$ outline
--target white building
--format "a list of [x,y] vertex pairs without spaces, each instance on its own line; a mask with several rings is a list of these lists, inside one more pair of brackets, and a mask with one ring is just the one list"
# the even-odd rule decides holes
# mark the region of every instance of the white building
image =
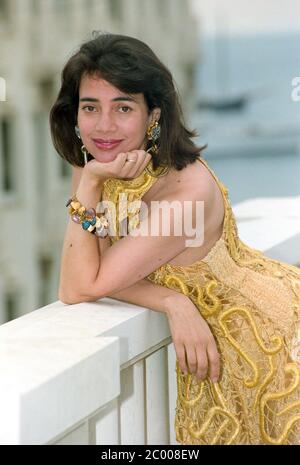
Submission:
[[47,304],[57,299],[60,259],[63,237],[67,221],[65,202],[70,193],[70,166],[55,153],[50,137],[48,118],[50,108],[55,99],[59,86],[61,69],[69,57],[82,42],[90,38],[92,30],[98,30],[132,35],[148,43],[172,71],[180,93],[185,112],[189,111],[193,96],[193,73],[198,55],[198,41],[197,26],[188,0],[0,0],[0,77],[6,80],[6,101],[0,101],[0,320],[0,324]]

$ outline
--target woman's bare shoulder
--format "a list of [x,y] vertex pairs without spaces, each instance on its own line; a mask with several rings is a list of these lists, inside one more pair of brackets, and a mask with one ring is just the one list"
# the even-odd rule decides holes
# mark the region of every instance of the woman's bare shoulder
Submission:
[[169,171],[165,178],[159,178],[162,180],[158,184],[155,194],[161,197],[170,197],[179,193],[186,194],[187,198],[196,196],[203,197],[211,196],[215,192],[216,188],[215,181],[206,167],[201,163],[196,160],[195,162],[186,166],[186,167],[179,171],[173,168]]

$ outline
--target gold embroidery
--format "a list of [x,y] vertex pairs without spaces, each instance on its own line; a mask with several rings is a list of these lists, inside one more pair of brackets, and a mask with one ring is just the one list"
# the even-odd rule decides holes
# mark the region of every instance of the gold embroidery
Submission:
[[[148,280],[186,295],[197,307],[208,323],[217,343],[221,357],[221,376],[218,384],[211,383],[209,377],[199,382],[193,374],[182,374],[176,359],[177,388],[178,392],[174,427],[177,441],[182,444],[300,444],[300,270],[296,267],[267,257],[260,251],[246,245],[239,237],[235,218],[229,201],[227,188],[222,184],[203,158],[199,161],[205,164],[220,187],[224,199],[225,213],[222,236],[204,259],[187,266],[165,264],[149,275]],[[128,181],[116,179],[107,180],[103,194],[105,198],[111,200],[118,206],[120,192],[128,194],[128,202],[140,199],[157,179],[144,172],[138,178]],[[131,215],[133,228],[138,225],[138,207]],[[111,242],[119,239],[118,234]]]
[[[216,289],[217,287],[217,282],[213,280],[209,282],[203,287],[203,290],[199,285],[195,285],[198,292],[197,302],[199,306],[199,308],[203,310],[202,311],[203,316],[207,317],[212,315],[217,312],[221,308],[221,304],[220,299],[216,296],[212,294],[212,291]],[[206,296],[211,300],[212,304],[212,305],[206,304],[206,299],[205,295]]]
[[[262,397],[260,404],[261,432],[263,437],[267,443],[277,445],[284,444],[290,432],[295,424],[300,421],[300,399],[290,404],[283,409],[278,411],[277,414],[278,417],[289,412],[292,416],[288,418],[281,434],[276,438],[270,436],[265,429],[264,421],[265,415],[265,410],[268,402],[281,399],[279,400],[285,399],[289,395],[293,393],[298,389],[298,399],[299,397],[299,367],[295,364],[291,363],[286,365],[285,369],[285,373],[293,376],[289,387],[278,392],[266,392]],[[298,414],[295,414],[295,410],[297,412],[298,409]]]

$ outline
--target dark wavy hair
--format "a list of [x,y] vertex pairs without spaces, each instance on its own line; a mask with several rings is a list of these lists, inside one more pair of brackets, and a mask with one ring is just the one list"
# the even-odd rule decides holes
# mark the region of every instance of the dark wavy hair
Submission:
[[[182,110],[179,100],[179,94],[175,87],[171,72],[167,68],[144,42],[129,36],[93,31],[94,38],[83,43],[77,52],[72,55],[64,66],[61,75],[61,86],[56,100],[51,109],[49,118],[52,141],[56,150],[61,157],[74,166],[84,166],[83,156],[80,149],[82,144],[76,135],[74,129],[77,119],[79,100],[79,86],[83,75],[96,75],[107,81],[121,91],[128,93],[143,93],[148,109],[148,114],[156,107],[161,108],[161,115],[159,121],[161,128],[161,135],[158,142],[158,155],[152,154],[154,171],[159,167],[175,167],[178,171],[193,162],[207,146],[197,147],[191,138],[198,136],[195,130],[186,129]],[[149,141],[146,150],[151,147],[151,141]],[[94,158],[89,153],[88,160]]]

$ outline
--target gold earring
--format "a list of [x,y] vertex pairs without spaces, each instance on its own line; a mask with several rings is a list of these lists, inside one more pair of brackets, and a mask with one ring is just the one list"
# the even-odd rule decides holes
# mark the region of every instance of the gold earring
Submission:
[[[147,151],[153,152],[156,155],[158,155],[158,148],[155,142],[160,136],[161,132],[161,127],[157,121],[154,121],[149,127],[147,131],[147,136],[148,140],[152,140],[153,141],[152,145]],[[158,168],[155,172],[151,170],[149,170],[149,166],[148,165],[145,169],[147,173],[158,178],[164,176],[168,171],[168,167],[162,168],[164,167],[159,167],[163,169],[159,171]]]
[[152,145],[150,149],[155,155],[158,155],[158,148],[155,142],[158,138],[159,139],[161,132],[161,127],[157,121],[155,121],[148,127],[147,132],[147,136],[148,140],[152,140],[153,141]]

